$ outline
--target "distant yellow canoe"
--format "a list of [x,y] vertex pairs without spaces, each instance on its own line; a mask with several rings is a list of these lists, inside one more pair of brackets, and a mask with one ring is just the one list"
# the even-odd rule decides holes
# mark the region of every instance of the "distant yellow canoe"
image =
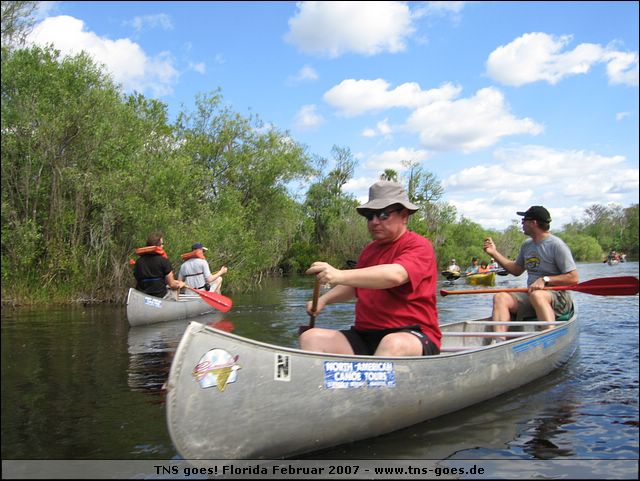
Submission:
[[495,283],[496,273],[494,270],[493,272],[472,274],[465,277],[467,284],[474,285],[482,285],[493,286]]

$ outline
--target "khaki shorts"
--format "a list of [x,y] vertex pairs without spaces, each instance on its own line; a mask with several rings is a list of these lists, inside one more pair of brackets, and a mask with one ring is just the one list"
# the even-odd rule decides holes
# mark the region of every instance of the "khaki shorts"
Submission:
[[[553,309],[557,317],[573,310],[573,303],[571,295],[568,291],[549,291],[553,298],[552,305]],[[519,293],[511,293],[518,303],[518,307],[515,319],[516,321],[520,321],[532,318],[536,318],[536,312],[530,302],[528,293]]]

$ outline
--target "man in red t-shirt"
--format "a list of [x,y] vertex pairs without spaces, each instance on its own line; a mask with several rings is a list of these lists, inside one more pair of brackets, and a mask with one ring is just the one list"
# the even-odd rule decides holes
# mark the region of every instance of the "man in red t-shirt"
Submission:
[[357,211],[367,219],[368,228],[373,240],[361,252],[355,270],[340,270],[324,262],[314,262],[306,273],[315,275],[320,283],[334,285],[331,290],[319,297],[316,310],[312,313],[312,302],[307,303],[307,311],[311,314],[317,314],[328,304],[347,301],[356,298],[355,325],[349,330],[336,330],[311,328],[300,335],[300,347],[305,350],[341,354],[354,354],[388,356],[415,356],[440,354],[441,336],[436,305],[437,277],[438,273],[434,250],[429,240],[407,229],[408,218],[420,208],[409,201],[407,194],[399,183],[387,181],[378,181],[369,188],[369,202],[358,207]]

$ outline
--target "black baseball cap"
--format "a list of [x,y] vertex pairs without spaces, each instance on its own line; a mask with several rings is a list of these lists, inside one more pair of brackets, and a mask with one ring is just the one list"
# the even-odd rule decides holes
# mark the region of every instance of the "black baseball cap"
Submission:
[[547,209],[542,206],[531,206],[527,211],[523,212],[517,212],[518,215],[522,216],[526,219],[538,220],[539,221],[549,223],[551,222],[551,218],[550,214]]

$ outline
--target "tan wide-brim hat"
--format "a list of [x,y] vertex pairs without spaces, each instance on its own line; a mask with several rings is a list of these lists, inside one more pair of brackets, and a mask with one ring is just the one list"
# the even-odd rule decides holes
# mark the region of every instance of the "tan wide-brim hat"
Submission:
[[357,207],[358,214],[364,215],[366,210],[380,210],[394,204],[400,204],[408,210],[411,215],[420,209],[418,206],[410,202],[407,193],[399,183],[390,181],[378,181],[371,186],[369,190],[369,201],[366,203]]

